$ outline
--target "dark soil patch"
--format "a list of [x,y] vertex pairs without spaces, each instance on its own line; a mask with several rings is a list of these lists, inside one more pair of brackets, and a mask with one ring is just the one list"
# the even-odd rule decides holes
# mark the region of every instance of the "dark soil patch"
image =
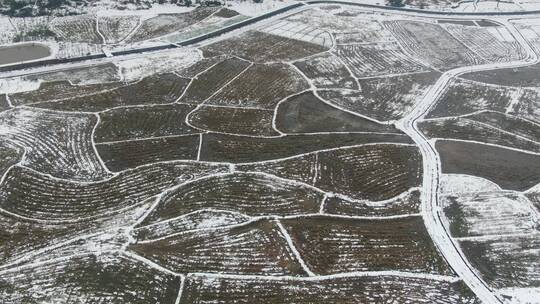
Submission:
[[484,27],[495,27],[502,26],[498,23],[487,20],[485,20],[481,19],[483,20],[478,20],[476,21],[479,26]]
[[0,96],[0,112],[1,112],[10,108],[10,106],[7,99],[7,95],[5,94],[1,95]]
[[214,16],[225,18],[231,18],[240,14],[236,11],[226,8],[221,8],[219,11],[214,14]]
[[540,181],[540,156],[512,150],[475,143],[454,141],[441,140],[436,142],[436,147],[441,156],[442,166],[443,173],[467,174],[482,177],[498,184],[501,188],[510,190],[523,191],[539,183]]
[[368,132],[391,133],[403,133],[392,125],[380,124],[347,112],[341,110],[327,104],[322,101],[311,92],[306,92],[291,98],[280,104],[277,112],[276,121],[276,127],[281,131],[287,133],[302,133],[325,132]]
[[456,20],[444,19],[440,19],[436,21],[441,24],[454,24],[468,26],[476,26],[475,22],[470,20]]
[[464,74],[459,77],[466,79],[492,84],[501,85],[521,87],[538,87],[540,84],[540,63],[535,65],[516,68],[507,68],[483,71]]

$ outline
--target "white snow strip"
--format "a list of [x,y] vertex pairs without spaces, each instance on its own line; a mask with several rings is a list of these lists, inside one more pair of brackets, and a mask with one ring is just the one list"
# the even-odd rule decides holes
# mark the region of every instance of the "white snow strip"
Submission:
[[301,256],[301,255],[296,248],[290,236],[282,224],[279,220],[276,220],[276,224],[277,224],[281,232],[281,233],[287,242],[289,248],[305,272],[311,277],[315,276],[315,275],[309,268]]

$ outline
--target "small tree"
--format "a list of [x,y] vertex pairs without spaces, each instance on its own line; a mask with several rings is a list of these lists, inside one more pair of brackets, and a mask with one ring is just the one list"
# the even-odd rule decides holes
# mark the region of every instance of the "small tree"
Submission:
[[405,4],[404,5],[403,0],[388,0],[388,4],[393,7],[403,7]]

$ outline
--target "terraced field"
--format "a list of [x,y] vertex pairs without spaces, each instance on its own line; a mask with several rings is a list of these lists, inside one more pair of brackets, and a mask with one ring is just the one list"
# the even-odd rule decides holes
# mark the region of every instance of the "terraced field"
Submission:
[[[524,291],[534,294],[540,291],[540,135],[539,104],[540,80],[531,47],[508,22],[468,18],[445,19],[373,9],[369,11],[343,4],[305,4],[295,9],[188,47],[111,58],[0,75],[0,303],[94,303],[226,304],[471,303],[518,303]],[[82,15],[52,19],[51,29],[67,43],[108,44],[112,47],[158,39],[173,40],[245,18],[248,7],[265,3],[226,7],[199,7],[180,13]]]

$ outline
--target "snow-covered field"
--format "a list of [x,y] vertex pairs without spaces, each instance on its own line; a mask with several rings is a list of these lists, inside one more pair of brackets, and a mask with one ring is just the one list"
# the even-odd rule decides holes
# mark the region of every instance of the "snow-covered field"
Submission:
[[[521,18],[434,18],[334,4],[311,4],[190,47],[112,57],[80,63],[56,65],[0,74],[0,298],[6,303],[208,303],[539,303],[540,269],[540,132],[538,93],[537,18]],[[64,41],[48,43],[60,57],[101,51],[104,43],[110,51],[175,42],[293,3],[288,1],[230,2],[229,9],[158,6],[146,11],[106,11],[96,6],[89,15],[54,18],[51,27]]]

